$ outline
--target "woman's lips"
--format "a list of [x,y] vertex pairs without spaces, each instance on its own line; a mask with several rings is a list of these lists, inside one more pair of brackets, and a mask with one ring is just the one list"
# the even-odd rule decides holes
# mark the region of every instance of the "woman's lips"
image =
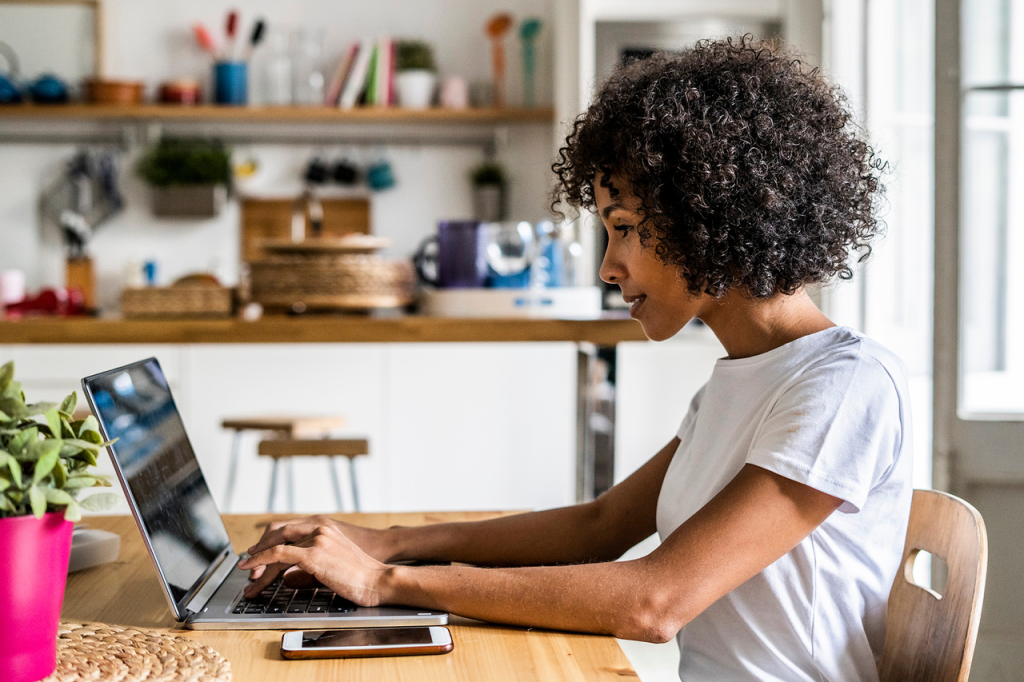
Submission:
[[629,313],[632,318],[636,318],[646,299],[646,295],[641,295],[631,301],[629,311]]

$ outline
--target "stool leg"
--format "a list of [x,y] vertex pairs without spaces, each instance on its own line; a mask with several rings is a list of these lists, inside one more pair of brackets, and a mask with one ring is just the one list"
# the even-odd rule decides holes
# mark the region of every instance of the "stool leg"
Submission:
[[288,489],[287,491],[288,495],[288,500],[289,512],[295,512],[294,489],[294,462],[293,458],[288,458],[287,463]]
[[336,468],[336,456],[332,456],[328,458],[328,464],[332,479],[337,511],[341,512],[344,511],[339,478]]
[[274,457],[270,489],[267,506],[267,512],[273,512],[273,506],[277,484],[278,470],[279,459]]
[[360,506],[358,488],[355,464],[355,458],[351,457],[349,460],[349,466],[350,482],[352,490],[354,509],[356,512],[360,511]]
[[237,473],[237,468],[242,434],[240,430],[235,430],[232,442],[227,484],[225,494],[223,510],[226,514],[229,511],[235,485]]

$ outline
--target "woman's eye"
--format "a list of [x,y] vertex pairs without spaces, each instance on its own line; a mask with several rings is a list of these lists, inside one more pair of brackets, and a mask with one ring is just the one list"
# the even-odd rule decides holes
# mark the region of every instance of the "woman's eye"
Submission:
[[632,226],[627,224],[620,224],[613,226],[613,229],[620,233],[623,237],[627,235]]

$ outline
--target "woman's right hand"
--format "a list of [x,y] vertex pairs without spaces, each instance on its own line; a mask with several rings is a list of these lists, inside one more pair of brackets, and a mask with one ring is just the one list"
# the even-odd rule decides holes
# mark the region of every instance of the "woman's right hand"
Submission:
[[[317,528],[326,526],[339,531],[371,557],[383,563],[393,559],[397,552],[391,539],[393,535],[390,531],[362,527],[321,515],[283,521],[277,521],[270,523],[259,541],[247,549],[247,553],[251,556],[277,545],[299,543],[313,535]],[[251,576],[254,580],[262,574],[264,567],[260,566],[253,571]]]

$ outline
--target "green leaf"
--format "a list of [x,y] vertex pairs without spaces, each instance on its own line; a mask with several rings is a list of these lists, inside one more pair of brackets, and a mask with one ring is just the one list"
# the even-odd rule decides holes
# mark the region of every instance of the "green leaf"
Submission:
[[32,427],[22,430],[18,435],[14,436],[9,440],[8,447],[8,452],[20,459],[26,459],[25,452],[29,443],[38,440],[38,430],[34,425]]
[[45,495],[39,487],[34,485],[29,488],[29,497],[32,513],[37,518],[42,518],[46,511],[46,499]]
[[14,377],[14,361],[9,361],[0,368],[0,393],[3,393],[7,389]]
[[61,434],[61,416],[57,410],[58,409],[50,409],[45,412],[45,416],[46,422],[50,429],[52,435],[57,438],[60,438]]
[[64,488],[68,478],[68,474],[63,461],[58,458],[58,459],[51,473],[54,478],[54,486],[57,488]]
[[4,478],[0,478],[0,492],[1,492],[7,489],[11,484],[11,482]]
[[28,413],[27,416],[44,415],[47,411],[57,407],[56,403],[48,402],[40,402],[26,405],[26,409]]
[[0,422],[7,422],[11,421],[12,418],[5,413],[1,410],[0,411]]
[[77,435],[70,423],[66,417],[62,416],[61,419],[61,430],[60,437],[67,439],[74,439]]
[[76,455],[71,458],[73,460],[80,460],[87,463],[92,466],[96,466],[98,462],[95,453],[87,450],[83,450],[83,451]]
[[66,507],[64,516],[65,520],[75,522],[81,520],[81,508],[79,504],[73,500]]
[[8,497],[4,495],[0,495],[0,510],[12,512],[17,512],[16,508],[13,502]]
[[113,493],[97,493],[81,500],[80,505],[84,508],[90,511],[104,511],[112,508],[120,504],[122,498],[118,495]]
[[74,477],[69,477],[63,487],[63,489],[71,493],[74,493],[86,488],[97,486],[98,483],[96,478],[92,476],[72,476]]
[[59,409],[62,414],[69,419],[71,418],[77,406],[77,392],[72,392],[62,402]]
[[52,505],[61,506],[69,504],[75,500],[66,491],[50,487],[44,489],[44,491],[46,502]]
[[9,468],[14,484],[20,488],[22,484],[21,469],[20,465],[16,458],[4,451],[0,451],[0,467],[5,465]]
[[93,432],[99,435],[99,425],[95,416],[90,414],[85,420],[82,420],[79,432],[78,433],[79,438],[84,438],[84,433]]
[[95,452],[99,451],[103,447],[111,443],[104,443],[101,441],[98,443],[94,443],[78,439],[71,438],[69,439],[64,439],[62,443],[83,450]]
[[58,454],[57,450],[51,450],[42,455],[36,463],[33,478],[33,487],[40,482],[51,473],[58,460]]

